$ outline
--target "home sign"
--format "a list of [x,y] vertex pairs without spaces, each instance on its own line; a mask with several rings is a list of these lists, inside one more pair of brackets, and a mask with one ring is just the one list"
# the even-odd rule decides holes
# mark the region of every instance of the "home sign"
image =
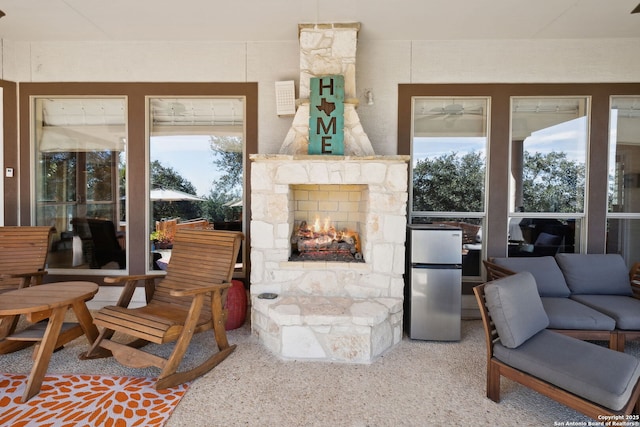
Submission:
[[308,154],[321,154],[344,155],[344,75],[330,75],[321,77],[310,78],[310,103],[309,136]]

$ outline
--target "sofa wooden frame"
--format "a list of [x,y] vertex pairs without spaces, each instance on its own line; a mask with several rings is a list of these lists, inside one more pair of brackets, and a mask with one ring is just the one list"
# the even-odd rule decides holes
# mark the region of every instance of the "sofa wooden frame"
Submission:
[[494,345],[499,339],[495,325],[487,308],[484,291],[485,283],[472,288],[479,306],[484,329],[487,352],[487,371],[486,394],[488,398],[497,403],[500,401],[500,383],[501,377],[508,378],[516,382],[596,420],[601,420],[603,416],[627,415],[640,413],[640,380],[636,385],[629,400],[620,411],[615,411],[592,402],[518,369],[512,367],[500,361],[494,357],[493,349]]

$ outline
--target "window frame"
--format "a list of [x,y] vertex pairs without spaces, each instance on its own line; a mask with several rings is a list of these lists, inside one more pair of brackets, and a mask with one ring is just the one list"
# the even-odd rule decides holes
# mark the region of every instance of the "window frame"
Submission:
[[[119,271],[120,274],[143,274],[147,273],[146,252],[148,248],[148,225],[143,214],[147,211],[146,175],[147,171],[146,158],[146,137],[147,129],[145,97],[234,96],[241,96],[246,98],[245,113],[245,153],[257,153],[258,99],[258,83],[183,83],[167,82],[149,83],[41,82],[39,83],[21,83],[18,92],[19,132],[15,152],[9,151],[10,156],[15,154],[18,159],[17,190],[16,198],[18,205],[16,223],[25,225],[33,223],[34,195],[31,190],[32,186],[32,152],[30,102],[31,97],[42,97],[123,96],[127,98],[127,120],[128,162],[127,166],[128,256],[127,270]],[[249,224],[251,207],[250,194],[250,156],[246,155],[243,163],[245,183],[244,229],[245,237],[244,242],[245,252],[250,246],[250,229]],[[82,275],[73,275],[72,271],[50,272],[47,280],[58,280],[68,277],[78,280]],[[250,275],[250,259],[246,257],[244,271],[237,277],[248,279]],[[88,276],[97,281],[98,276]],[[12,203],[6,203],[5,210]]]
[[398,155],[410,155],[412,118],[411,99],[416,96],[463,96],[467,97],[486,96],[491,98],[491,117],[489,126],[488,173],[486,232],[482,234],[486,243],[486,257],[499,257],[507,255],[509,200],[508,178],[509,174],[508,162],[510,146],[510,125],[511,97],[530,96],[544,97],[561,96],[590,96],[592,101],[590,122],[590,142],[587,155],[588,166],[587,189],[585,200],[586,241],[582,251],[588,253],[604,253],[606,246],[606,228],[608,185],[607,174],[608,162],[601,159],[608,159],[609,111],[610,106],[609,97],[615,95],[640,95],[640,83],[529,83],[525,84],[513,83],[488,83],[486,84],[398,84]]

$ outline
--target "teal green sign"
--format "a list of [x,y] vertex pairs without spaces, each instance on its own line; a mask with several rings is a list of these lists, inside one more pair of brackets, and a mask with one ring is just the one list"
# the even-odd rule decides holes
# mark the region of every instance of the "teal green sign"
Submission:
[[318,78],[310,78],[310,109],[308,154],[323,154],[344,155],[344,75],[331,75]]

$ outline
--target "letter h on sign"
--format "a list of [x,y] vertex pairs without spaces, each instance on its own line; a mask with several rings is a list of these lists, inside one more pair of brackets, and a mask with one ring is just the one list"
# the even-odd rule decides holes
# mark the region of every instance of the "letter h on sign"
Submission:
[[331,75],[322,77],[310,78],[310,106],[308,154],[323,154],[344,155],[344,75]]

